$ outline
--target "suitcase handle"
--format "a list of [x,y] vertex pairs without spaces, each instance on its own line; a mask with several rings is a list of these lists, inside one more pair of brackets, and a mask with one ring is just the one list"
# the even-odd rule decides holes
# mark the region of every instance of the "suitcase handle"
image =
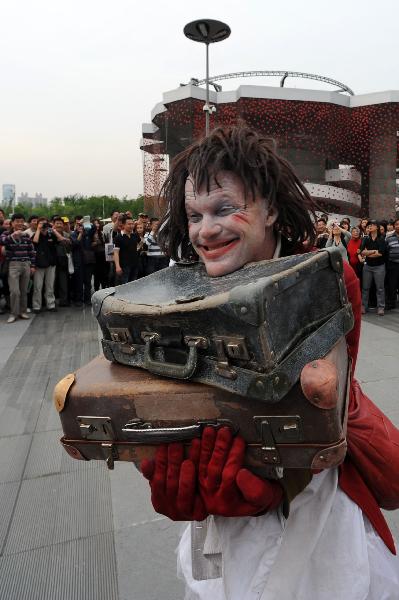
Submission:
[[201,437],[204,427],[209,426],[219,429],[226,426],[232,429],[233,434],[237,434],[238,429],[229,419],[220,419],[209,421],[203,420],[191,425],[171,427],[153,427],[151,423],[138,419],[128,423],[122,428],[122,432],[127,436],[130,441],[142,444],[179,442]]
[[197,347],[202,345],[202,338],[191,338],[186,340],[189,349],[187,361],[184,365],[156,360],[152,356],[151,350],[154,343],[160,339],[160,337],[158,333],[143,332],[141,337],[145,340],[144,361],[143,367],[155,375],[165,376],[180,379],[189,379],[194,373],[197,365],[198,353]]

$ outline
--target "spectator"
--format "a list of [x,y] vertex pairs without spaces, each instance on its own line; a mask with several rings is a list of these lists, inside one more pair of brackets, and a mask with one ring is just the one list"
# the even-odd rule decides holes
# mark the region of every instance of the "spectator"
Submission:
[[87,305],[91,305],[91,295],[92,279],[95,262],[95,256],[94,251],[91,246],[95,229],[93,223],[88,223],[84,225],[83,216],[80,215],[75,217],[75,230],[71,233],[72,251],[74,268],[74,272],[72,278],[72,296],[75,306],[82,307],[83,303]]
[[364,259],[360,254],[361,239],[360,234],[360,229],[357,227],[353,227],[351,231],[351,238],[348,243],[347,247],[347,251],[349,259],[350,264],[354,270],[360,283],[362,279],[362,271],[363,267]]
[[386,236],[389,236],[393,234],[395,230],[395,229],[394,225],[395,221],[394,219],[390,219],[387,224],[386,232]]
[[132,218],[130,218],[124,215],[122,221],[123,231],[115,237],[114,259],[116,275],[120,284],[124,284],[136,279],[138,274],[139,259],[137,247],[140,240],[138,234],[134,232],[135,223]]
[[368,221],[368,218],[362,218],[359,223],[359,228],[361,233],[361,237],[367,235],[366,230],[367,225]]
[[5,214],[4,212],[1,208],[0,210],[0,227],[2,227],[6,217],[5,218]]
[[378,224],[376,220],[369,220],[367,226],[369,233],[362,241],[361,248],[361,254],[365,259],[365,264],[363,268],[362,297],[362,314],[366,313],[368,309],[370,288],[373,280],[375,282],[377,298],[377,314],[384,317],[385,301],[385,292],[384,288],[386,244],[384,239],[380,233]]
[[[6,260],[6,253],[5,248],[0,242],[0,314],[4,314],[7,303],[6,295],[9,295],[7,279],[8,269],[8,263]],[[0,237],[6,230],[3,226],[5,214],[0,208]]]
[[138,252],[139,256],[138,265],[138,273],[137,278],[140,278],[146,275],[147,271],[147,245],[145,241],[145,222],[138,220],[136,223],[136,232],[140,240],[137,247]]
[[321,217],[317,219],[316,224],[316,231],[317,235],[316,242],[316,247],[319,249],[325,248],[327,240],[329,236],[327,229],[327,220],[325,217]]
[[165,256],[165,255],[160,248],[157,241],[157,232],[159,225],[159,219],[154,217],[150,219],[151,227],[151,231],[145,235],[145,239],[147,246],[147,274],[150,274],[168,266],[169,264],[169,258]]
[[56,245],[56,265],[55,288],[60,307],[66,307],[70,305],[69,292],[69,283],[70,279],[69,270],[69,256],[71,259],[71,248],[72,248],[70,236],[65,230],[65,224],[63,219],[56,215],[53,219],[53,231],[57,238],[58,242]]
[[99,219],[94,219],[93,222],[95,228],[93,236],[92,247],[95,254],[94,277],[94,290],[96,291],[102,288],[108,287],[108,264],[105,257],[105,243],[102,224]]
[[47,310],[52,312],[56,311],[54,290],[57,255],[56,246],[58,242],[57,236],[49,226],[48,220],[43,217],[38,219],[36,231],[32,239],[36,252],[36,268],[33,279],[33,290],[32,307],[34,313],[40,313],[42,308],[43,286],[44,288],[44,294]]
[[31,240],[36,232],[38,225],[38,219],[39,219],[37,215],[31,215],[28,219],[28,223],[29,227],[28,227],[25,232],[30,236]]
[[115,234],[117,228],[118,218],[120,213],[116,210],[113,210],[110,216],[111,218],[111,222],[107,223],[103,228],[103,232],[104,242],[107,243],[113,242],[113,235]]
[[380,221],[379,226],[380,235],[381,235],[385,238],[387,230],[387,221],[383,220],[384,221]]
[[346,231],[350,231],[350,220],[347,218],[345,218],[341,220],[340,225],[341,229]]
[[386,306],[387,310],[396,309],[397,297],[399,286],[399,217],[394,222],[394,232],[386,237],[386,244],[388,260],[387,261],[387,299]]
[[329,236],[326,243],[326,248],[333,246],[339,250],[343,260],[348,260],[347,245],[352,235],[347,231],[343,229],[338,225],[337,221],[331,221],[327,229]]
[[137,220],[137,223],[142,223],[144,227],[144,231],[147,232],[150,230],[149,223],[150,225],[150,220],[148,215],[145,213],[139,213]]
[[15,322],[18,316],[24,319],[29,319],[27,312],[27,292],[31,274],[35,272],[35,261],[36,253],[33,244],[28,235],[24,232],[25,220],[24,215],[20,213],[14,213],[11,218],[11,232],[3,233],[0,238],[0,243],[5,247],[8,263],[8,281],[10,293],[10,315],[6,323],[11,323]]

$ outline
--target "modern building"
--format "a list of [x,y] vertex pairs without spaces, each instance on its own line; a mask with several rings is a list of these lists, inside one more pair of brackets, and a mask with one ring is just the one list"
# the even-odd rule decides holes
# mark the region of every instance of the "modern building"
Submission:
[[2,196],[3,206],[12,208],[14,205],[16,191],[15,186],[14,184],[3,184],[2,187]]
[[[214,108],[211,118],[211,128],[221,124],[232,124],[242,121],[275,139],[279,153],[290,161],[311,194],[327,212],[358,216],[365,215],[375,218],[393,218],[399,207],[396,203],[398,170],[399,110],[399,91],[387,91],[355,96],[347,86],[335,82],[341,90],[333,91],[251,85],[243,85],[232,91],[210,91],[210,102]],[[147,211],[156,213],[160,208],[156,200],[168,171],[169,160],[204,133],[205,125],[204,103],[206,99],[206,92],[195,79],[189,84],[163,94],[163,100],[151,112],[151,123],[143,125],[141,146],[144,156],[144,192]],[[220,90],[213,82],[229,76],[212,77],[212,85]],[[319,77],[329,83],[334,81]],[[310,78],[318,77],[299,74]]]

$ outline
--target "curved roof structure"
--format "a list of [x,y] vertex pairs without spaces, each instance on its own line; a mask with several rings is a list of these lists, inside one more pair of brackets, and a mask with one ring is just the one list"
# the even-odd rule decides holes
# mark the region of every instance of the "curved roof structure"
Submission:
[[[277,70],[254,70],[252,71],[245,71],[225,74],[214,76],[209,78],[209,83],[212,84],[217,81],[239,78],[250,77],[270,77],[277,76],[282,77],[280,83],[280,87],[284,87],[285,78],[290,77],[309,79],[319,81],[338,87],[338,92],[345,92],[353,96],[354,94],[353,90],[346,85],[336,80],[323,76],[301,72]],[[191,79],[190,83],[200,86],[206,83],[206,79],[199,80],[195,79]]]

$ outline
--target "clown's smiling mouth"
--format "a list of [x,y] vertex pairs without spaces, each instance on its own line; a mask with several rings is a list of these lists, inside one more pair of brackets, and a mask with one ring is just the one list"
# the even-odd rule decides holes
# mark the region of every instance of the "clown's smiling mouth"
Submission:
[[234,238],[234,239],[221,242],[208,245],[202,244],[199,245],[199,249],[200,248],[208,252],[210,252],[226,248],[226,249],[232,244],[238,241],[240,239],[238,238]]

